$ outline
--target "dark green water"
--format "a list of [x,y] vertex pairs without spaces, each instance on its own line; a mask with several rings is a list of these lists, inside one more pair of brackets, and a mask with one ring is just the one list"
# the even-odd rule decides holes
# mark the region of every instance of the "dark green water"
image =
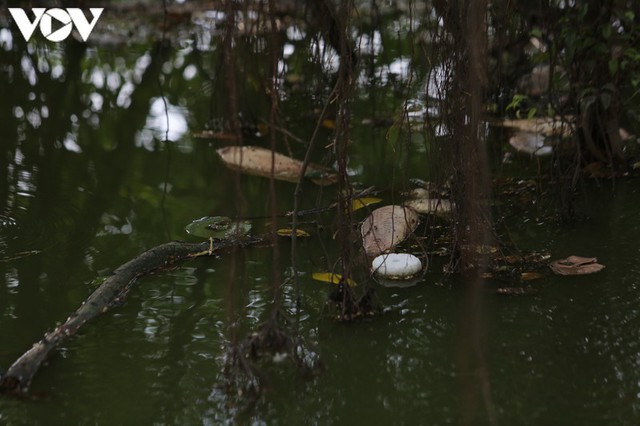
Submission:
[[[200,259],[175,270],[143,278],[130,292],[125,303],[96,320],[57,350],[33,380],[31,391],[44,397],[34,400],[0,399],[0,424],[415,424],[488,423],[487,406],[500,424],[637,424],[640,419],[640,232],[637,181],[619,180],[615,184],[586,182],[579,197],[580,219],[571,225],[560,225],[546,216],[549,200],[515,209],[508,220],[514,242],[526,250],[548,250],[554,259],[572,255],[595,256],[608,267],[597,275],[561,278],[545,271],[545,279],[531,283],[539,292],[522,298],[485,293],[480,316],[469,318],[470,292],[465,282],[455,277],[441,285],[443,260],[435,257],[423,282],[406,289],[377,288],[377,298],[385,313],[353,324],[339,324],[321,314],[330,285],[311,280],[310,273],[329,270],[339,256],[331,236],[332,213],[317,218],[329,228],[300,243],[298,258],[302,298],[301,332],[325,368],[313,378],[301,377],[288,362],[265,365],[264,393],[256,404],[239,409],[219,387],[228,343],[258,327],[269,311],[274,271],[286,276],[291,265],[289,240],[279,241],[280,265],[273,264],[273,248],[249,248],[215,259]],[[182,230],[191,220],[208,215],[268,216],[268,179],[236,176],[219,161],[214,150],[230,142],[197,139],[190,135],[224,119],[221,76],[211,85],[203,74],[219,51],[197,51],[191,43],[160,49],[153,44],[116,47],[26,43],[2,28],[0,55],[0,169],[0,370],[4,370],[58,321],[63,321],[94,290],[102,270],[114,268],[151,247],[174,238],[194,241]],[[390,84],[368,88],[363,83],[354,118],[353,181],[383,188],[386,203],[398,195],[388,190],[404,188],[428,149],[416,140],[410,153],[388,147],[389,129],[358,124],[378,112],[395,112],[399,104]],[[289,85],[280,105],[287,129],[308,140],[316,123],[312,110],[323,103]],[[266,100],[256,100],[254,74],[250,73],[241,88],[244,117],[252,124],[268,117]],[[310,183],[303,187],[302,208],[312,208],[333,201],[334,189],[320,189]],[[277,182],[277,211],[291,210],[294,184]],[[476,364],[482,353],[484,369],[463,368],[466,360]],[[285,286],[287,307],[295,297],[295,288]],[[249,138],[245,143],[267,146],[268,138]],[[320,131],[322,147],[330,142],[330,129]],[[294,155],[302,158],[304,146],[291,142]],[[163,94],[169,109],[169,130],[166,134]],[[253,226],[260,232],[269,220],[256,219]],[[503,150],[507,142],[496,136],[494,143]],[[295,68],[295,54],[287,64]]]

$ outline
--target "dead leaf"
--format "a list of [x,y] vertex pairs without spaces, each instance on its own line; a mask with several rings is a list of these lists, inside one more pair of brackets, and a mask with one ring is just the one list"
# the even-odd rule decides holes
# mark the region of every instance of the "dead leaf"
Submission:
[[[293,234],[293,230],[290,228],[281,228],[276,231],[276,235],[287,237],[291,237]],[[310,237],[310,234],[305,231],[300,229],[296,229],[296,236],[299,237]]]
[[451,201],[446,199],[424,198],[418,198],[405,201],[403,204],[413,209],[420,214],[433,214],[443,216],[447,216],[451,214],[453,205]]
[[417,212],[413,209],[409,207],[397,205],[388,205],[375,210],[361,223],[361,233],[363,245],[365,252],[368,256],[376,256],[385,252],[394,247],[408,237],[416,228],[419,222],[419,217]]
[[352,205],[351,210],[354,211],[358,210],[367,206],[381,202],[382,200],[381,198],[371,197],[365,197],[361,198],[357,198],[352,200]]
[[[240,171],[247,174],[266,177],[270,177],[272,173],[272,160],[274,179],[297,183],[303,163],[302,161],[280,154],[264,148],[253,146],[229,146],[221,148],[216,151],[222,160],[230,169]],[[330,169],[311,163],[307,165],[306,175],[315,183],[321,185],[326,185],[335,183],[335,174]]]
[[553,272],[560,275],[579,275],[595,273],[600,271],[606,267],[604,265],[597,263],[597,258],[591,258],[576,256],[570,256],[565,259],[557,260],[550,263],[550,267]]
[[323,127],[327,128],[332,130],[336,128],[336,124],[334,120],[330,119],[323,119],[322,122]]
[[525,272],[521,273],[520,277],[522,281],[527,281],[536,280],[544,278],[544,275],[540,273],[534,272]]

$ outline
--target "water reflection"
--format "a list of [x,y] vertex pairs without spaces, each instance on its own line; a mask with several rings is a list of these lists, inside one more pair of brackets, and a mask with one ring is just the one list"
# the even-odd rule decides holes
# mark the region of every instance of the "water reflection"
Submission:
[[[226,141],[191,140],[189,134],[220,118],[220,130],[227,130],[225,84],[219,60],[220,11],[209,11],[193,18],[200,27],[195,42],[181,39],[176,47],[144,45],[110,49],[74,45],[26,45],[1,28],[3,88],[7,94],[0,103],[3,114],[0,195],[0,365],[3,369],[48,328],[68,315],[86,297],[99,270],[114,268],[143,251],[170,238],[188,239],[182,228],[194,218],[210,214],[268,216],[267,182],[256,177],[237,177],[218,163],[214,149]],[[442,287],[433,285],[439,272],[431,271],[426,281],[408,289],[376,289],[380,304],[392,308],[377,317],[346,326],[321,316],[328,289],[301,275],[301,290],[284,284],[284,308],[310,344],[307,361],[326,365],[321,374],[305,380],[285,366],[266,366],[267,394],[252,410],[240,412],[217,387],[228,342],[261,324],[271,305],[274,267],[285,270],[289,264],[271,265],[271,247],[249,249],[141,280],[131,289],[127,302],[96,322],[63,348],[34,387],[54,394],[50,401],[27,405],[0,400],[0,410],[11,422],[110,423],[152,422],[167,423],[279,422],[284,423],[456,423],[460,418],[460,374],[455,361],[463,283]],[[496,407],[504,424],[573,424],[596,419],[615,424],[638,418],[640,393],[639,276],[637,242],[640,232],[636,216],[621,213],[637,210],[634,184],[621,182],[624,196],[612,197],[591,214],[599,224],[567,232],[551,223],[530,226],[518,216],[513,224],[534,248],[544,244],[558,254],[578,250],[601,251],[608,269],[601,275],[578,282],[551,277],[539,285],[539,295],[527,298],[487,298],[487,351]],[[360,50],[370,55],[389,54],[388,60],[360,73],[356,113],[367,119],[379,113],[392,123],[380,130],[354,119],[354,154],[347,169],[350,178],[387,188],[395,170],[425,172],[415,153],[430,153],[431,145],[421,140],[399,167],[386,167],[391,156],[386,141],[399,110],[418,126],[440,114],[437,102],[451,77],[443,63],[423,71],[413,63],[407,46],[395,49],[379,30],[358,35]],[[284,86],[279,100],[286,124],[305,140],[312,135],[323,94],[339,66],[335,50],[308,28],[292,24],[286,28],[278,71],[303,74],[305,84]],[[268,116],[269,101],[261,82],[269,75],[268,41],[238,37],[237,52],[243,63],[255,58],[265,68],[246,66],[239,80],[239,107],[247,121],[263,122]],[[317,230],[318,237],[305,244],[300,270],[314,271],[338,257],[330,231]],[[278,212],[290,211],[292,186],[278,184]],[[419,23],[404,18],[389,24],[394,33],[404,35]],[[418,87],[402,106],[395,91],[411,80]],[[301,201],[306,207],[326,203],[312,189],[306,188]],[[320,59],[322,74],[311,74],[309,54]],[[248,200],[249,212],[241,212],[234,204],[239,193]],[[432,135],[447,136],[451,130],[437,123]],[[250,143],[264,144],[266,140],[249,134]],[[331,140],[329,129],[320,129],[322,139]],[[296,310],[301,292],[302,312]],[[334,193],[322,193],[333,202]],[[238,16],[251,21],[256,15]],[[282,241],[283,253],[291,246]]]

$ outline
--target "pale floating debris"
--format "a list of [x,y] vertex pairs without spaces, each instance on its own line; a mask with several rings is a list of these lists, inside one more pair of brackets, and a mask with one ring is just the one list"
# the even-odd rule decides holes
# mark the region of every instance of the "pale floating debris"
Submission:
[[576,256],[569,256],[568,258],[551,262],[549,266],[554,273],[561,275],[579,275],[595,273],[600,271],[606,267],[604,265],[597,263],[597,258],[593,257],[591,258]]
[[[240,171],[248,174],[266,177],[270,177],[273,172],[274,179],[297,183],[303,165],[302,161],[280,154],[264,148],[253,146],[229,146],[215,150],[222,160],[230,169]],[[330,169],[311,163],[307,167],[305,176],[309,178],[315,183],[321,185],[328,185],[336,182],[336,175]]]
[[409,280],[413,278],[422,271],[422,263],[419,258],[411,254],[405,253],[391,253],[387,254],[383,254],[373,259],[371,268],[374,275],[378,277],[393,280]]
[[430,190],[421,187],[417,188],[414,188],[408,191],[402,193],[406,196],[413,199],[418,199],[429,198],[431,193]]
[[540,134],[525,132],[516,132],[509,140],[509,144],[518,151],[531,155],[540,156],[546,156],[552,154],[552,147],[544,144],[544,136]]
[[529,119],[519,119],[511,120],[509,119],[490,123],[496,126],[513,128],[523,132],[527,132],[547,136],[552,136],[556,135],[567,136],[571,135],[575,129],[574,123],[576,118],[571,116],[557,117],[536,117]]
[[635,136],[631,134],[625,129],[621,127],[618,132],[619,134],[620,139],[624,142],[626,142],[635,138]]
[[418,198],[406,201],[402,204],[413,209],[418,213],[423,214],[432,214],[444,216],[448,216],[452,213],[453,203],[449,200],[443,199]]
[[538,290],[532,287],[500,287],[495,290],[495,293],[500,295],[515,296],[524,296],[536,294]]
[[397,205],[388,205],[375,210],[362,222],[360,231],[365,252],[368,256],[376,256],[391,249],[408,237],[416,228],[419,222],[419,215],[413,208]]

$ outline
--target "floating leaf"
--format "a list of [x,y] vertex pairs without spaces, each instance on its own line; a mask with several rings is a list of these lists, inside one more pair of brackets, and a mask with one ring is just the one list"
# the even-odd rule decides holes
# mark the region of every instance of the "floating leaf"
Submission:
[[522,281],[527,281],[536,280],[544,278],[544,275],[540,273],[534,272],[525,272],[521,273],[520,277]]
[[[313,273],[312,276],[313,279],[318,281],[332,283],[338,285],[343,278],[340,274],[336,274],[327,272],[323,272],[321,273]],[[353,287],[357,285],[355,281],[350,278],[346,278],[346,282],[348,286]]]
[[403,205],[410,207],[420,214],[434,214],[444,216],[451,215],[453,204],[450,200],[444,199],[416,198],[416,199],[407,200]]
[[382,199],[374,197],[365,197],[361,198],[357,198],[352,200],[352,211],[355,211],[370,205],[378,203],[382,201]]
[[498,247],[490,245],[486,245],[482,244],[483,245],[478,245],[474,247],[474,251],[478,254],[483,255],[487,255],[497,253],[498,249]]
[[[291,237],[293,234],[293,230],[290,228],[281,228],[276,231],[277,235],[287,237]],[[296,229],[296,236],[299,237],[310,237],[310,234],[305,231],[300,229]]]
[[237,237],[245,235],[251,230],[251,223],[248,221],[234,221],[227,217],[217,216],[213,217],[203,217],[192,222],[185,227],[186,232],[192,235],[205,238],[220,238],[218,239]]
[[561,275],[579,275],[595,273],[600,271],[606,267],[604,265],[597,263],[597,257],[589,258],[577,256],[570,256],[567,258],[551,262],[550,267],[554,273]]
[[[273,168],[274,179],[292,182],[297,182],[302,168],[303,162],[261,147],[251,146],[230,146],[221,148],[216,151],[222,160],[230,169],[240,171],[247,174],[265,177],[271,177]],[[336,182],[336,175],[329,169],[312,163],[307,166],[306,177],[310,177],[314,183],[321,185],[328,185]]]
[[336,128],[336,124],[334,120],[330,119],[324,119],[322,122],[323,127],[327,128],[332,130]]
[[408,207],[397,205],[388,205],[375,210],[365,219],[361,225],[361,233],[363,245],[365,252],[368,256],[376,256],[389,250],[401,242],[411,234],[417,228],[419,221],[419,214],[413,209]]

